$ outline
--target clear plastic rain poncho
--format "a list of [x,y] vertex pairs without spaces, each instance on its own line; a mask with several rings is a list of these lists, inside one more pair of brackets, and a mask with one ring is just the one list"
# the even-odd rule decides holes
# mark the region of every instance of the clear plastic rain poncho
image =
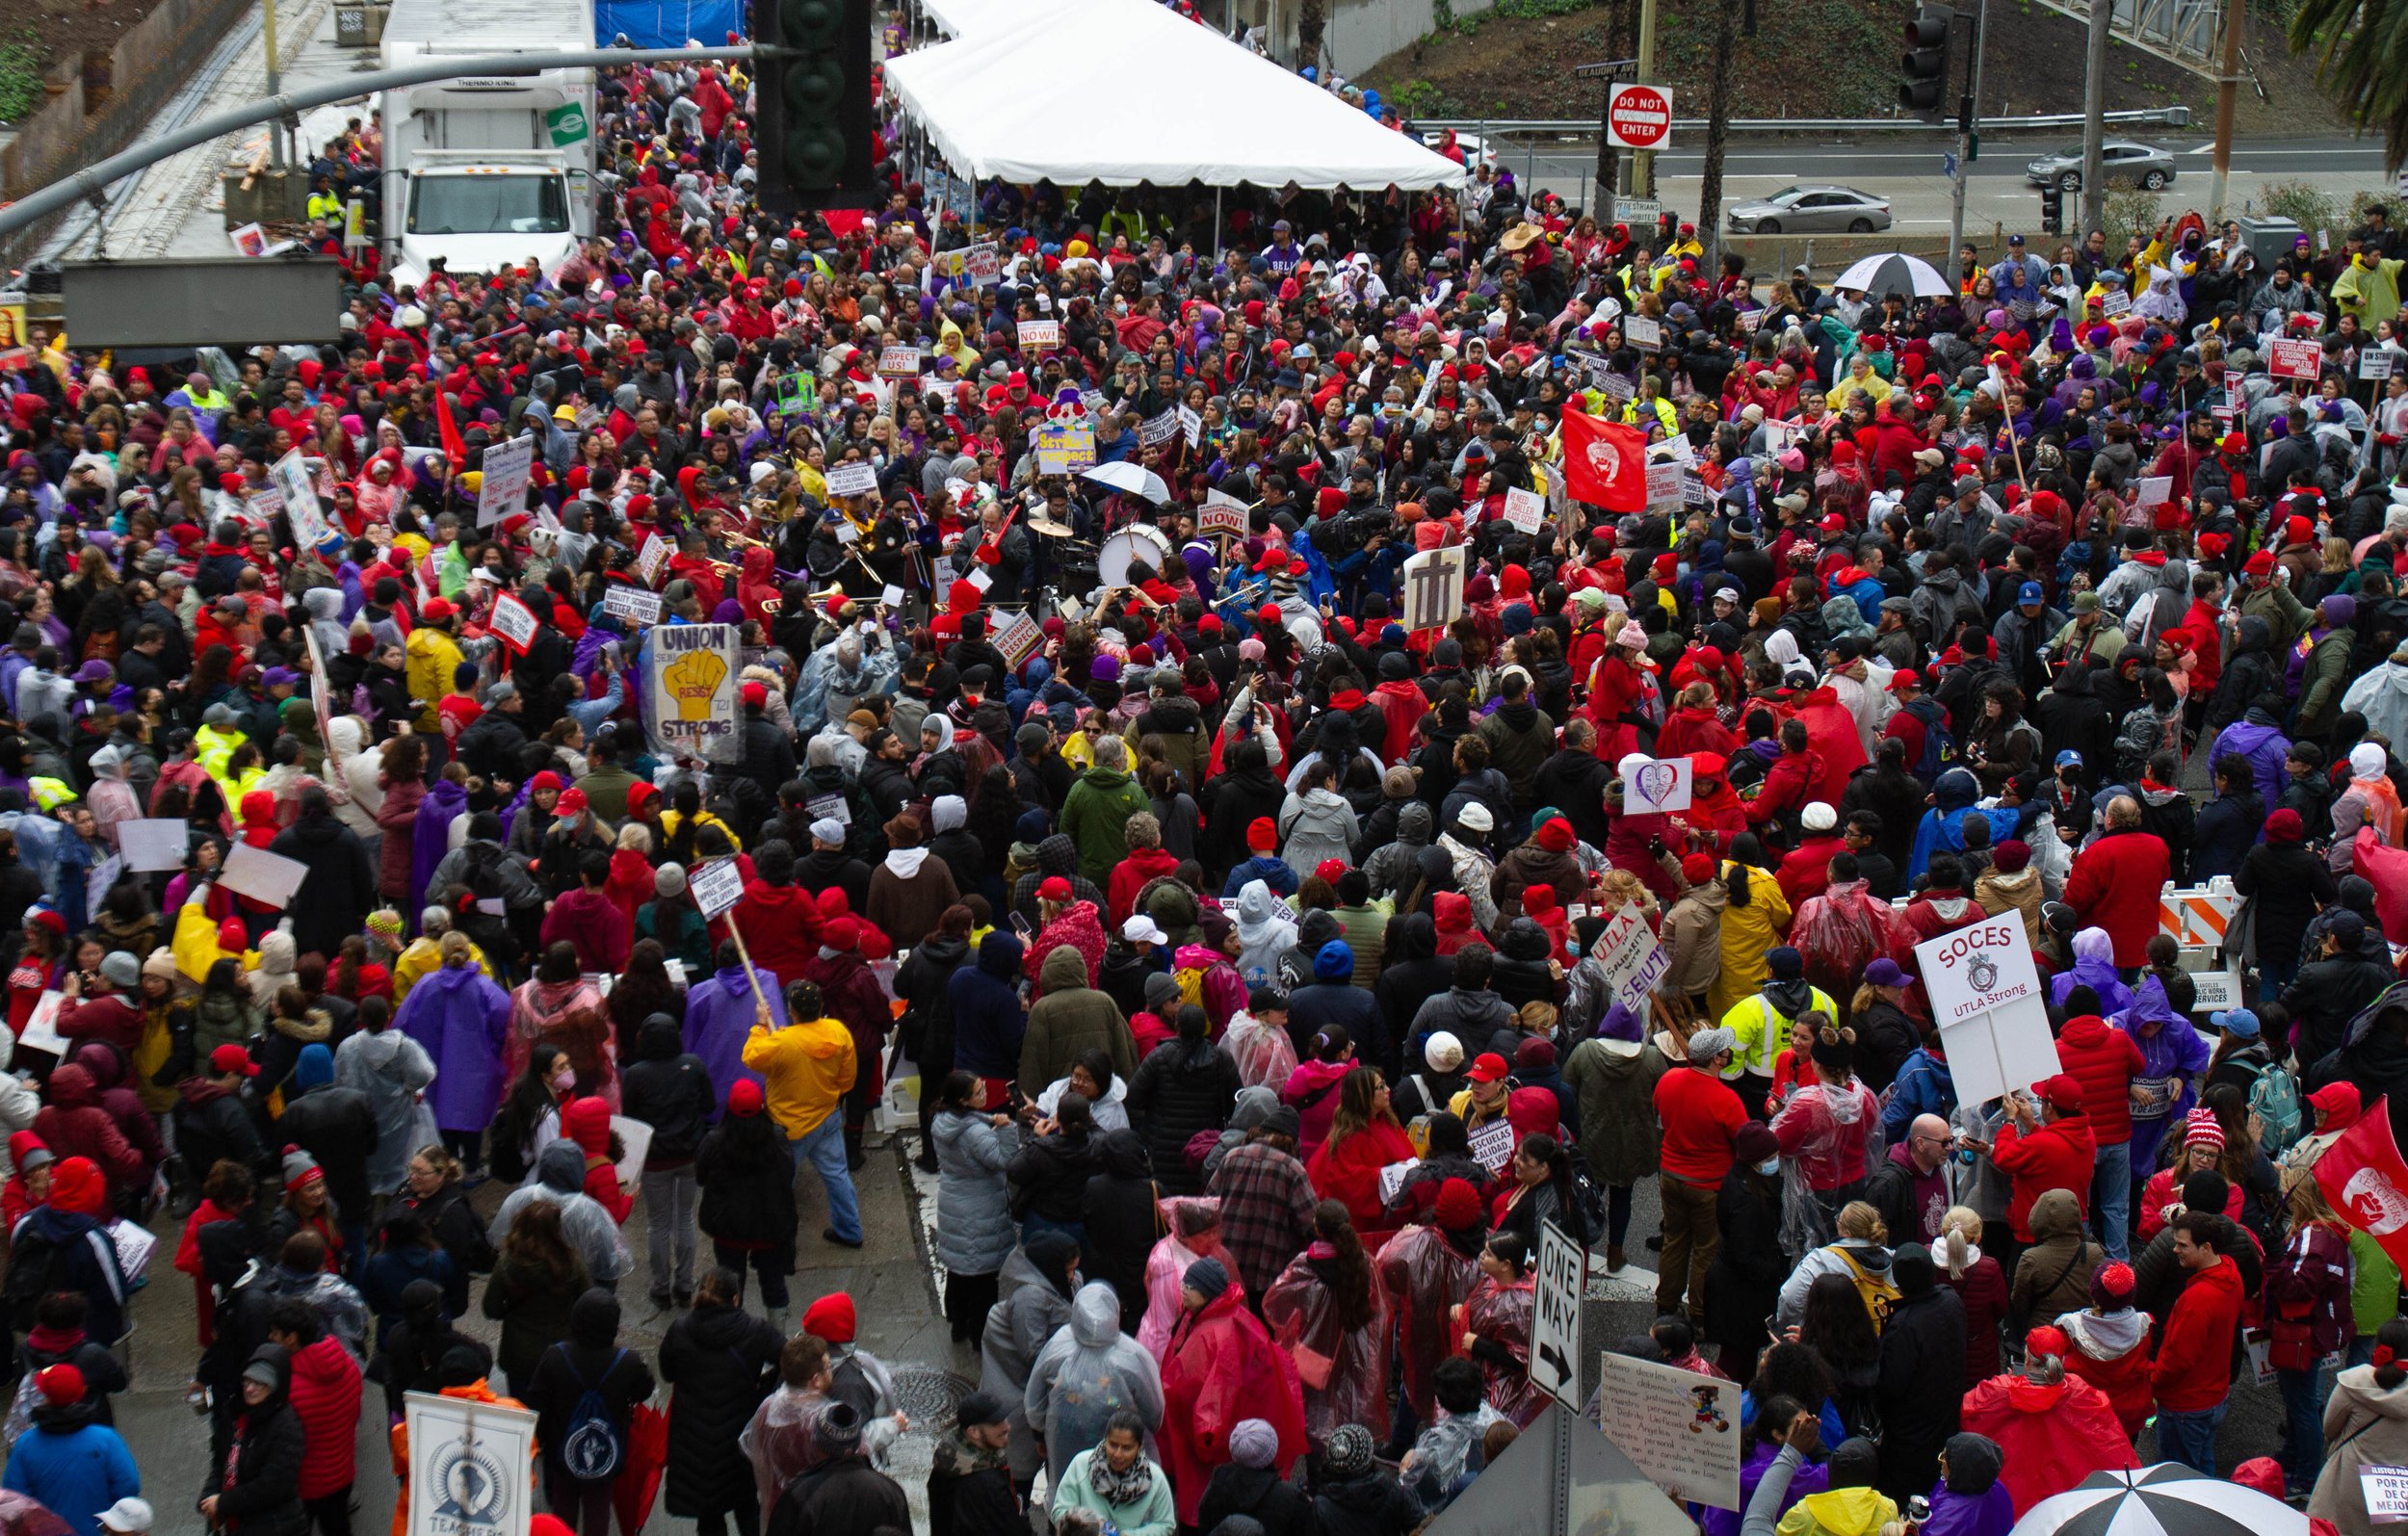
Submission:
[[1250,1013],[1242,1010],[1231,1018],[1221,1044],[1238,1067],[1243,1086],[1268,1086],[1275,1090],[1283,1086],[1297,1065],[1295,1048],[1285,1029],[1255,1019]]
[[1265,1293],[1262,1312],[1279,1345],[1296,1361],[1302,1385],[1306,1429],[1317,1446],[1324,1446],[1335,1428],[1344,1423],[1378,1424],[1386,1413],[1391,1310],[1375,1271],[1371,1278],[1371,1315],[1360,1327],[1347,1328],[1341,1322],[1332,1268],[1335,1254],[1319,1241],[1290,1263]]
[[1534,1282],[1530,1278],[1504,1285],[1482,1274],[1465,1300],[1461,1331],[1504,1346],[1511,1356],[1510,1364],[1501,1366],[1479,1361],[1487,1385],[1486,1401],[1520,1426],[1526,1427],[1547,1404],[1549,1397],[1531,1380],[1529,1370],[1534,1303]]
[[1158,1460],[1151,1434],[1161,1424],[1165,1402],[1158,1361],[1140,1343],[1121,1333],[1118,1296],[1111,1286],[1099,1281],[1083,1286],[1072,1302],[1070,1321],[1055,1333],[1040,1351],[1031,1370],[1024,1405],[1029,1423],[1046,1445],[1050,1487],[1060,1487],[1071,1457],[1101,1443],[1112,1416],[1124,1409],[1136,1413],[1147,1426],[1147,1452]]
[[1404,1228],[1382,1246],[1374,1261],[1374,1272],[1391,1311],[1402,1370],[1402,1387],[1422,1422],[1434,1422],[1434,1369],[1453,1350],[1458,1331],[1451,1327],[1451,1310],[1465,1300],[1479,1276],[1475,1255],[1462,1252],[1434,1225],[1417,1225]]
[[1217,1197],[1165,1197],[1160,1203],[1169,1234],[1157,1240],[1147,1260],[1145,1277],[1148,1304],[1138,1333],[1139,1341],[1159,1366],[1165,1356],[1182,1311],[1181,1286],[1187,1267],[1200,1258],[1223,1256],[1219,1240],[1219,1201]]
[[1836,1239],[1835,1219],[1841,1203],[1834,1195],[1859,1185],[1886,1154],[1878,1102],[1862,1081],[1851,1075],[1844,1084],[1809,1083],[1793,1091],[1773,1119],[1772,1128],[1782,1142],[1783,1213],[1781,1238],[1785,1251],[1797,1257]]

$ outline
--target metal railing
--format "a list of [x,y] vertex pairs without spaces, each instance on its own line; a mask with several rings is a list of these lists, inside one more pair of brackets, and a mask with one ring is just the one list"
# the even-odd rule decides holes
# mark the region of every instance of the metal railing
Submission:
[[[1925,133],[1954,135],[1954,121],[1928,122],[1917,117],[1856,118],[1733,118],[1727,127],[1734,134],[1850,135],[1880,133]],[[1479,134],[1484,138],[1558,138],[1594,140],[1600,127],[1596,119],[1534,119],[1413,117],[1411,126],[1425,134],[1447,129]],[[2080,128],[2085,120],[2081,113],[1982,118],[1976,131],[1991,134]],[[2103,116],[2108,126],[2155,125],[2186,128],[2192,115],[2187,107],[2178,105],[2169,108],[2108,112]],[[1686,118],[1673,120],[1674,130],[1703,131],[1710,125],[1706,118]]]

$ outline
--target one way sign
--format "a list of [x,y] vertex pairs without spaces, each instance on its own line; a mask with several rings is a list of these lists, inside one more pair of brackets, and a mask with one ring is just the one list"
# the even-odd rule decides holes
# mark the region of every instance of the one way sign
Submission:
[[1543,1223],[1534,1289],[1530,1374],[1531,1382],[1571,1411],[1582,1408],[1577,1372],[1582,1307],[1585,1291],[1586,1255],[1554,1221]]

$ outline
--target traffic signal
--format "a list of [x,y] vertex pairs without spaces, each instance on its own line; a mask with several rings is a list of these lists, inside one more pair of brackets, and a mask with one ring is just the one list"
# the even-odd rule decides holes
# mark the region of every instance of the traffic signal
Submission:
[[1940,112],[1949,62],[1950,13],[1945,6],[1925,6],[1915,19],[1905,23],[1903,30],[1904,50],[1901,62],[1902,76],[1898,93],[1900,106],[1911,113],[1933,116]]
[[2061,237],[2065,232],[2062,191],[2052,181],[2041,188],[2042,233]]
[[875,206],[874,122],[871,93],[871,0],[752,0],[753,38],[761,52],[755,60],[759,201],[771,212]]

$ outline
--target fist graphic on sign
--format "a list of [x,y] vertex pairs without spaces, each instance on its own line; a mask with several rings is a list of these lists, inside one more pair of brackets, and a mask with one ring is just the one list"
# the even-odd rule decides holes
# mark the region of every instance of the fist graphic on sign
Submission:
[[1593,438],[1586,446],[1585,453],[1590,466],[1600,476],[1610,481],[1620,478],[1619,451],[1604,437]]
[[663,680],[681,722],[704,722],[710,718],[712,702],[728,670],[726,661],[715,651],[694,651],[663,670]]

